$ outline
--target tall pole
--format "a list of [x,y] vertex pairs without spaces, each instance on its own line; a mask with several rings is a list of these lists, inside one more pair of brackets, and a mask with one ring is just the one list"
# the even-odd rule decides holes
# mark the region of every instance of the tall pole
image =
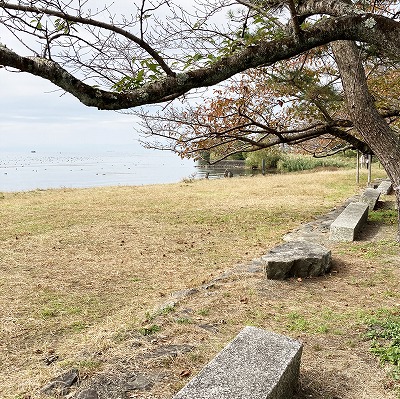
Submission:
[[262,175],[265,175],[266,173],[266,161],[263,157],[262,162]]
[[360,180],[360,154],[359,150],[357,150],[356,165],[356,183],[359,184]]
[[372,179],[371,180],[372,162],[372,155],[370,154],[368,154],[368,185],[370,184]]

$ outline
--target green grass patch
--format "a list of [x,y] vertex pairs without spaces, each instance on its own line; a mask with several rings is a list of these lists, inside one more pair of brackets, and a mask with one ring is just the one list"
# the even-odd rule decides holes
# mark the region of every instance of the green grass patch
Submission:
[[262,161],[264,160],[266,169],[268,170],[275,169],[280,172],[292,172],[315,169],[316,168],[325,167],[346,168],[354,166],[355,160],[349,157],[339,155],[328,157],[316,158],[309,155],[299,154],[288,154],[279,150],[265,149],[267,150],[262,150],[251,153],[246,157],[246,166],[251,167],[262,168]]
[[397,210],[393,209],[380,209],[382,210],[377,210],[370,213],[369,216],[368,220],[372,222],[381,223],[387,225],[393,225],[397,223]]
[[400,381],[400,315],[398,311],[385,310],[367,320],[368,330],[366,337],[371,340],[371,344],[370,348],[371,352],[379,358],[382,363],[388,363],[393,365],[393,378]]
[[144,336],[148,336],[156,333],[160,331],[161,329],[161,327],[155,324],[152,324],[152,325],[144,327],[139,329],[139,333]]
[[175,320],[176,323],[181,324],[191,324],[192,322],[193,321],[189,318],[185,317],[180,317]]
[[373,259],[380,258],[384,259],[388,256],[393,255],[397,255],[399,251],[400,247],[399,243],[394,240],[379,240],[381,241],[369,242],[359,242],[345,243],[341,244],[340,253],[345,254],[351,254],[364,259]]
[[310,330],[310,322],[302,315],[297,312],[290,312],[287,316],[288,321],[287,325],[290,331],[293,331],[306,332]]
[[328,325],[318,317],[315,317],[315,315],[308,313],[306,314],[299,311],[291,311],[286,314],[275,317],[275,320],[285,325],[287,331],[294,332],[299,332],[312,334],[325,333],[329,330],[329,325]]
[[316,313],[308,311],[303,313],[299,311],[294,311],[287,313],[284,320],[286,327],[289,331],[301,332],[311,334],[326,334],[341,335],[343,332],[343,328],[344,320],[353,319],[354,315],[334,311],[328,308],[324,308]]
[[146,312],[145,317],[146,315],[146,321],[148,322],[152,321],[159,316],[166,315],[171,313],[175,311],[175,305],[173,304],[167,304],[167,305],[156,311],[152,313],[150,312]]
[[79,333],[77,332],[80,332],[86,330],[88,327],[89,326],[85,323],[81,321],[74,321],[70,326],[71,331]]
[[51,300],[45,307],[40,310],[40,314],[41,318],[45,319],[57,317],[65,315],[78,315],[82,313],[82,309],[77,306],[64,304],[62,300]]
[[340,158],[335,157],[325,158],[315,158],[310,156],[300,155],[294,155],[290,154],[283,157],[277,162],[277,170],[280,172],[293,172],[314,169],[320,167],[333,167],[342,168],[351,166],[348,160],[344,160]]
[[204,316],[208,316],[210,314],[210,310],[205,308],[204,309],[200,309],[198,312],[199,315]]

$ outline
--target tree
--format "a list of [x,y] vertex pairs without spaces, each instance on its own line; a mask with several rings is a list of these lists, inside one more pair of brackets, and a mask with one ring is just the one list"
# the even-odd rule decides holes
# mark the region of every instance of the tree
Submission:
[[[89,1],[66,1],[56,0],[28,1],[0,1],[2,27],[7,29],[20,40],[33,56],[22,56],[4,45],[0,48],[0,61],[3,65],[36,75],[48,80],[76,97],[87,106],[113,110],[166,101],[180,96],[195,88],[211,86],[248,69],[290,58],[309,50],[336,40],[355,40],[369,43],[397,58],[400,54],[400,25],[395,19],[369,12],[364,12],[346,1],[331,2],[326,0],[306,0],[298,2],[296,15],[286,25],[277,18],[286,18],[283,14],[277,15],[275,7],[269,7],[269,1],[255,1],[253,6],[245,1],[237,2],[245,5],[236,19],[234,14],[231,23],[226,29],[207,25],[207,19],[219,11],[225,11],[229,6],[222,1],[203,5],[205,11],[192,20],[183,8],[166,1],[151,3],[143,0],[136,10],[128,10],[118,20],[109,6],[101,10],[91,11]],[[243,24],[255,24],[254,32],[242,35]],[[312,17],[320,14],[335,15],[331,18],[320,18],[312,24]],[[161,10],[168,18],[164,21],[160,20]],[[279,3],[294,4],[293,0]],[[265,11],[260,10],[265,2]],[[299,26],[300,20],[305,27]]]
[[[340,72],[346,96],[348,112],[356,128],[381,162],[385,170],[393,182],[398,206],[400,203],[400,135],[398,131],[394,131],[376,109],[375,102],[368,89],[364,69],[361,63],[358,50],[353,42],[338,42],[332,44]],[[400,208],[398,212],[399,238],[400,240]]]
[[[252,152],[282,144],[300,145],[315,156],[323,156],[354,147],[364,153],[371,153],[367,144],[351,132],[354,128],[343,107],[343,95],[338,81],[340,77],[333,62],[333,55],[326,49],[317,53],[308,52],[289,61],[280,62],[271,67],[265,67],[250,71],[236,79],[230,79],[226,86],[215,89],[213,95],[194,106],[189,102],[183,102],[183,107],[169,107],[158,113],[142,113],[144,128],[148,138],[147,147],[173,150],[181,156],[198,158],[203,152],[212,151],[216,162],[238,152]],[[394,114],[399,111],[392,108],[384,110],[386,116]],[[155,141],[159,136],[168,140]]]
[[[395,63],[400,60],[400,43],[399,2],[388,0],[363,1],[293,0],[237,0],[236,4],[222,0],[202,4],[198,2],[192,10],[166,0],[142,0],[134,10],[128,10],[118,17],[112,5],[94,10],[90,7],[97,4],[88,0],[61,0],[22,1],[0,1],[2,32],[20,43],[10,42],[0,46],[0,65],[42,77],[78,98],[83,104],[101,109],[120,110],[142,105],[167,102],[187,94],[191,90],[215,85],[233,76],[255,68],[264,68],[299,56],[314,49],[318,50],[331,43],[345,90],[349,117],[342,119],[356,128],[358,136],[352,135],[343,138],[357,146],[367,144],[384,166],[394,185],[398,203],[400,203],[400,146],[398,133],[389,126],[385,118],[396,114],[396,110],[378,111],[367,86],[361,54],[352,41],[363,44],[368,50]],[[325,119],[325,126],[319,125],[302,133],[316,138],[316,130],[342,135],[344,126]],[[216,18],[222,13],[230,18],[223,24]],[[233,140],[231,144],[236,145],[241,142]]]

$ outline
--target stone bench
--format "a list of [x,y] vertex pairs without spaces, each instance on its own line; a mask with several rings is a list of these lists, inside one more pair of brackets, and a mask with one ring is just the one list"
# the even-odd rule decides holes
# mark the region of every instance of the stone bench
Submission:
[[392,184],[390,180],[386,179],[385,178],[379,185],[377,189],[381,194],[386,195],[390,194],[392,190]]
[[174,396],[174,399],[287,399],[291,398],[298,382],[302,345],[301,343],[284,336],[253,327],[245,327],[205,368]]
[[274,248],[267,254],[261,257],[264,266],[264,270],[268,279],[285,279],[291,277],[314,277],[322,275],[328,272],[331,267],[331,251],[320,245],[315,243],[304,241],[290,241]]
[[336,241],[353,241],[364,223],[368,220],[368,209],[369,207],[367,203],[359,202],[354,202],[349,204],[330,226],[330,239]]
[[369,207],[369,211],[371,211],[375,208],[376,204],[380,197],[381,193],[378,189],[368,188],[362,193],[360,200],[360,202],[367,203]]

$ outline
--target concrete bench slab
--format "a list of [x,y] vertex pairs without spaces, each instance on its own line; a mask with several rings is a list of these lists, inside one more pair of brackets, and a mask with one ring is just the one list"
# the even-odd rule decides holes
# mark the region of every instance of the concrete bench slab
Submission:
[[381,194],[386,195],[390,194],[392,190],[392,184],[390,180],[388,179],[384,179],[379,185],[377,189]]
[[367,221],[368,217],[368,204],[360,202],[354,202],[349,204],[330,226],[330,239],[336,241],[353,241],[363,225]]
[[369,207],[369,211],[371,211],[375,208],[376,204],[380,197],[381,193],[378,189],[368,188],[362,193],[360,200],[360,202],[367,203]]
[[232,342],[227,345],[205,368],[180,391],[176,395],[174,399],[290,399],[298,382],[302,345],[301,343],[279,334],[248,326],[243,329]]
[[304,241],[292,241],[280,245],[274,248],[267,254],[260,258],[264,263],[264,269],[268,279],[284,279],[290,277],[313,277],[325,274],[331,267],[331,251],[320,245],[315,243]]

